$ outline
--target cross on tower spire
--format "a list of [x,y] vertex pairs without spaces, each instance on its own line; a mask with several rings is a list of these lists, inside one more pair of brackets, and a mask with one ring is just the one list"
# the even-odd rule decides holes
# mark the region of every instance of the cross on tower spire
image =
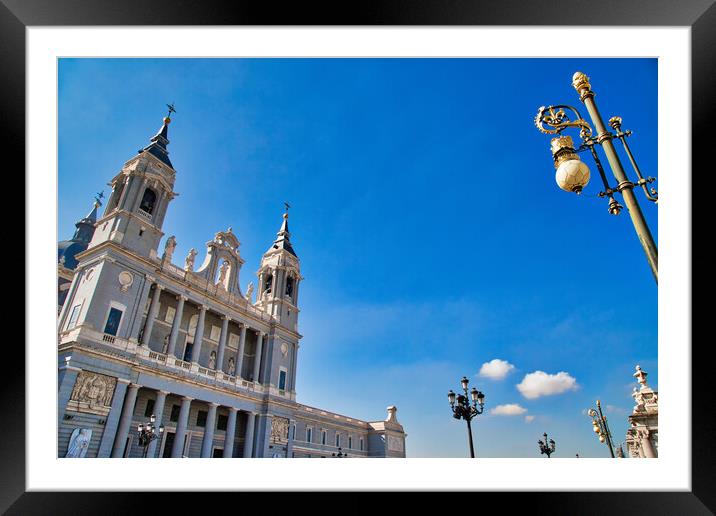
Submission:
[[174,107],[174,102],[171,103],[173,104],[166,104],[168,108],[168,112],[167,116],[168,118],[172,115],[171,114],[176,112],[175,108]]

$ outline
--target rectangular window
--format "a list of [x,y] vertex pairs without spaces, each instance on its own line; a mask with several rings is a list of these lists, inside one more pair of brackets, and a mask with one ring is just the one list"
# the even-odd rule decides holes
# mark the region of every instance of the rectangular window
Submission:
[[192,342],[187,342],[186,345],[184,353],[182,358],[185,362],[189,362],[191,359],[193,344]]
[[201,427],[205,427],[206,425],[207,413],[208,415],[207,411],[198,411],[197,415],[197,419],[196,426]]
[[363,451],[364,447],[364,445],[363,438],[360,438],[360,450]]
[[106,324],[104,329],[104,333],[109,335],[116,336],[118,331],[119,326],[123,312],[116,308],[112,307],[110,309]]
[[67,327],[68,330],[74,327],[75,326],[79,316],[81,305],[82,304],[78,304],[73,307],[72,310]]
[[173,405],[171,411],[170,418],[170,422],[177,422],[178,420],[179,415],[180,411],[180,405]]
[[224,415],[218,415],[217,424],[217,429],[220,430],[226,431],[227,430],[228,422],[228,416]]
[[210,335],[210,339],[216,341],[218,341],[220,337],[221,328],[218,326],[212,325]]
[[165,322],[172,323],[173,323],[174,317],[175,317],[176,309],[173,307],[169,306],[165,315]]
[[278,388],[281,390],[285,390],[286,386],[286,378],[287,374],[285,370],[281,370],[279,374],[279,383]]
[[296,434],[296,426],[297,425],[293,424],[291,430],[291,438],[295,440]]
[[335,440],[335,445],[336,447],[340,447],[340,434],[336,433]]
[[321,435],[321,443],[322,445],[326,445],[327,433],[325,430],[322,430]]
[[348,439],[348,448],[351,449],[352,449],[352,436],[349,436]]
[[171,453],[174,441],[175,433],[169,431],[166,435],[165,440],[164,447],[162,455],[163,458],[167,458],[171,457]]
[[145,417],[150,417],[153,413],[155,403],[155,399],[148,399],[144,414]]
[[312,428],[308,427],[306,430],[306,442],[312,443]]

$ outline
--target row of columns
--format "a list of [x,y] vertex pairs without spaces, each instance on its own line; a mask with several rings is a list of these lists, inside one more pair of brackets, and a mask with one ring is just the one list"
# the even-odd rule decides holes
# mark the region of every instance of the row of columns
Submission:
[[[141,385],[135,383],[128,385],[111,453],[112,458],[123,456],[127,439],[129,435],[136,406],[137,395]],[[175,434],[170,456],[175,459],[183,456],[184,443],[187,431],[191,404],[194,398],[187,396],[182,396],[181,403]],[[200,456],[205,459],[211,457],[218,404],[210,401],[205,427]],[[229,411],[223,454],[223,458],[232,458],[237,420],[238,408],[234,407],[228,407]],[[247,410],[247,424],[243,452],[243,457],[252,457],[253,453],[254,430],[256,413]],[[155,425],[158,429],[162,422],[168,391],[158,390],[153,410],[155,417]],[[147,457],[154,458],[159,439],[154,439],[147,447]]]
[[[161,293],[164,287],[156,282],[140,345],[149,346],[153,327],[158,314]],[[177,342],[185,303],[188,299],[186,295],[180,295],[170,333],[166,355],[175,356]],[[194,344],[192,349],[191,362],[198,362],[202,346],[207,306],[201,305],[194,338]],[[215,370],[222,370],[228,332],[228,327],[231,317],[223,314]],[[244,355],[247,325],[241,322],[239,346],[235,363],[235,376],[240,379]],[[256,331],[258,337],[253,367],[253,381],[258,382],[263,348],[264,332]]]

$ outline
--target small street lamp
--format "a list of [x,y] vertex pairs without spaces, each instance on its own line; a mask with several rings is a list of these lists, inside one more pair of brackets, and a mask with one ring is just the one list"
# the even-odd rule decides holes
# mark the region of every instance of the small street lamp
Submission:
[[348,456],[348,454],[344,454],[341,447],[338,448],[338,453],[331,453],[332,457],[341,458],[347,458]]
[[143,448],[143,458],[147,458],[147,452],[149,444],[160,435],[164,432],[164,426],[160,425],[157,434],[155,424],[156,419],[154,414],[151,414],[149,422],[145,423],[146,424],[140,423],[138,426],[138,437],[139,443]]
[[451,389],[448,394],[448,399],[455,419],[464,419],[467,424],[471,458],[475,457],[471,425],[471,420],[478,415],[483,413],[485,395],[474,387],[469,393],[470,398],[472,401],[472,405],[468,399],[468,387],[469,381],[466,376],[461,379],[461,385],[465,394],[456,395]]
[[553,452],[554,453],[556,448],[555,441],[552,439],[547,440],[548,436],[546,432],[542,435],[544,436],[544,441],[538,439],[538,444],[541,454],[546,454],[549,459]]
[[593,430],[598,437],[600,442],[606,444],[609,449],[612,458],[615,458],[615,455],[612,443],[612,437],[607,422],[607,418],[602,413],[600,401],[596,400],[597,411],[590,408],[587,414],[592,418]]
[[[590,171],[586,164],[581,161],[577,153],[589,150],[597,166],[604,188],[597,196],[609,198],[608,210],[611,215],[619,215],[623,207],[614,197],[614,193],[620,193],[625,203],[640,242],[644,250],[656,281],[658,282],[658,250],[633,190],[635,186],[641,186],[648,201],[658,203],[658,194],[656,189],[646,187],[657,179],[651,177],[643,178],[626,140],[633,132],[621,130],[622,118],[615,116],[609,119],[609,124],[615,133],[609,132],[601,117],[594,100],[595,93],[592,91],[588,76],[581,72],[576,72],[573,76],[572,84],[588,111],[597,133],[594,137],[592,127],[581,115],[577,109],[568,105],[540,106],[534,123],[541,133],[556,135],[551,141],[551,147],[556,173],[556,181],[561,189],[579,194],[588,183],[590,178]],[[631,182],[623,168],[612,141],[615,137],[621,141],[638,178],[638,182]],[[601,145],[617,183],[615,187],[610,186],[596,150],[596,145]],[[560,134],[569,127],[578,128],[582,143],[577,147],[570,136]]]

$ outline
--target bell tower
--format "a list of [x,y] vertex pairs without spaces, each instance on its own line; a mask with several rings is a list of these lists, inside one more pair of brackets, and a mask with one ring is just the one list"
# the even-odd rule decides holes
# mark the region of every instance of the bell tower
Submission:
[[299,284],[303,278],[300,273],[300,263],[290,241],[290,233],[288,229],[288,210],[290,206],[286,202],[286,210],[283,216],[283,221],[275,241],[262,257],[260,268],[257,273],[258,279],[257,305],[277,319],[281,325],[293,331],[297,330],[298,302]]
[[173,105],[168,105],[169,111],[156,135],[150,139],[150,143],[124,164],[119,173],[108,183],[112,190],[103,215],[96,223],[96,229],[89,247],[91,248],[107,241],[112,241],[140,255],[152,258],[156,258],[158,245],[163,235],[162,226],[169,202],[178,194],[173,189],[176,173],[169,158],[168,145],[168,127],[171,121],[170,115],[175,111]]

